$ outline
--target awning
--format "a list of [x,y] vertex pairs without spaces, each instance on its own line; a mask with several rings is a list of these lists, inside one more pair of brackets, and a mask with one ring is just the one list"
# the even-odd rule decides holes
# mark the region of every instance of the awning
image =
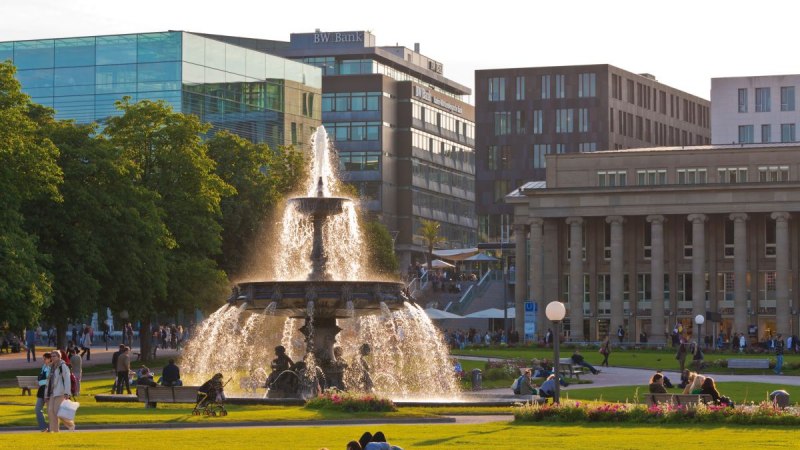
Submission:
[[498,261],[498,259],[489,255],[482,253],[478,253],[474,255],[464,259],[463,261],[475,261],[479,262],[488,261]]
[[478,253],[480,251],[476,248],[465,248],[461,249],[451,249],[435,250],[432,252],[434,256],[445,259],[453,261],[460,261],[470,257]]
[[445,311],[433,308],[428,308],[423,311],[428,315],[428,317],[433,320],[450,319],[461,319],[464,317],[459,315]]
[[[489,309],[478,311],[464,316],[464,318],[476,318],[499,319],[504,319],[504,313],[502,310],[495,308],[489,308]],[[516,313],[515,308],[508,308],[507,317],[510,319],[515,318]]]
[[431,263],[431,268],[436,269],[450,268],[454,268],[455,266],[439,259],[434,259]]

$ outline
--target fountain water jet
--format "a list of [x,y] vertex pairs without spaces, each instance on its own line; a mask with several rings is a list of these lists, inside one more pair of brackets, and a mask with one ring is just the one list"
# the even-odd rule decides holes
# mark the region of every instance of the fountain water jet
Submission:
[[[313,159],[305,197],[292,198],[286,203],[280,236],[281,252],[275,252],[274,263],[279,281],[250,281],[237,284],[229,304],[224,306],[200,326],[184,352],[184,372],[201,382],[203,377],[220,371],[241,379],[239,384],[248,386],[248,379],[258,369],[269,366],[274,345],[282,344],[291,360],[305,362],[305,382],[325,388],[333,380],[342,380],[349,390],[361,388],[396,399],[429,397],[431,391],[453,399],[459,391],[443,338],[419,307],[409,303],[401,282],[371,280],[364,276],[363,247],[354,202],[347,198],[334,196],[339,182],[330,160],[327,135],[323,127],[319,127],[312,142]],[[364,384],[363,366],[369,366],[368,385]],[[222,336],[224,329],[236,331],[234,336]],[[205,356],[209,348],[219,355],[215,357]],[[286,392],[267,392],[271,396],[283,396]],[[243,327],[233,327],[241,320],[246,321]]]

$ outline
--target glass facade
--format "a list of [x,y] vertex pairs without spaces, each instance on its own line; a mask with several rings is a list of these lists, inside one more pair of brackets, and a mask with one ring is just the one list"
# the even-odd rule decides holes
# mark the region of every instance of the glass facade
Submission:
[[119,114],[113,103],[127,96],[133,100],[164,100],[177,111],[196,115],[213,125],[212,133],[220,129],[226,129],[252,141],[267,143],[272,146],[307,142],[311,132],[321,121],[321,72],[318,68],[185,32],[165,32],[136,34],[8,42],[0,42],[0,60],[11,60],[17,68],[17,76],[25,93],[31,96],[34,102],[55,108],[58,119],[73,119],[81,123],[102,122],[109,117]]

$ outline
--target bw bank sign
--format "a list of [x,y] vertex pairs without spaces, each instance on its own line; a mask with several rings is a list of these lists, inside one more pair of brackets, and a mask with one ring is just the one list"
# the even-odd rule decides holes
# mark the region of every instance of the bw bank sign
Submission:
[[327,32],[323,33],[314,33],[313,38],[314,44],[341,43],[353,43],[364,42],[364,32]]

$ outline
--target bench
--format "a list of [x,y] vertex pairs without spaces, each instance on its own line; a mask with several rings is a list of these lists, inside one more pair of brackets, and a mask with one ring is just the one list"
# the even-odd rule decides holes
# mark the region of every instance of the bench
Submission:
[[39,387],[38,376],[16,376],[18,385],[22,390],[22,396],[27,392],[28,395],[31,395],[32,389],[37,390]]
[[727,359],[727,367],[730,369],[769,369],[769,359]]
[[199,387],[193,386],[163,387],[139,386],[136,390],[137,401],[145,403],[145,408],[155,408],[159,402],[164,403],[196,403]]
[[575,378],[579,380],[581,374],[585,373],[584,370],[588,371],[588,369],[582,366],[574,364],[571,358],[559,358],[559,369],[560,373],[571,378]]
[[696,405],[699,403],[712,403],[712,396],[705,394],[692,394],[648,393],[643,395],[645,395],[646,405],[651,406],[664,403],[665,404],[680,406],[685,406]]

